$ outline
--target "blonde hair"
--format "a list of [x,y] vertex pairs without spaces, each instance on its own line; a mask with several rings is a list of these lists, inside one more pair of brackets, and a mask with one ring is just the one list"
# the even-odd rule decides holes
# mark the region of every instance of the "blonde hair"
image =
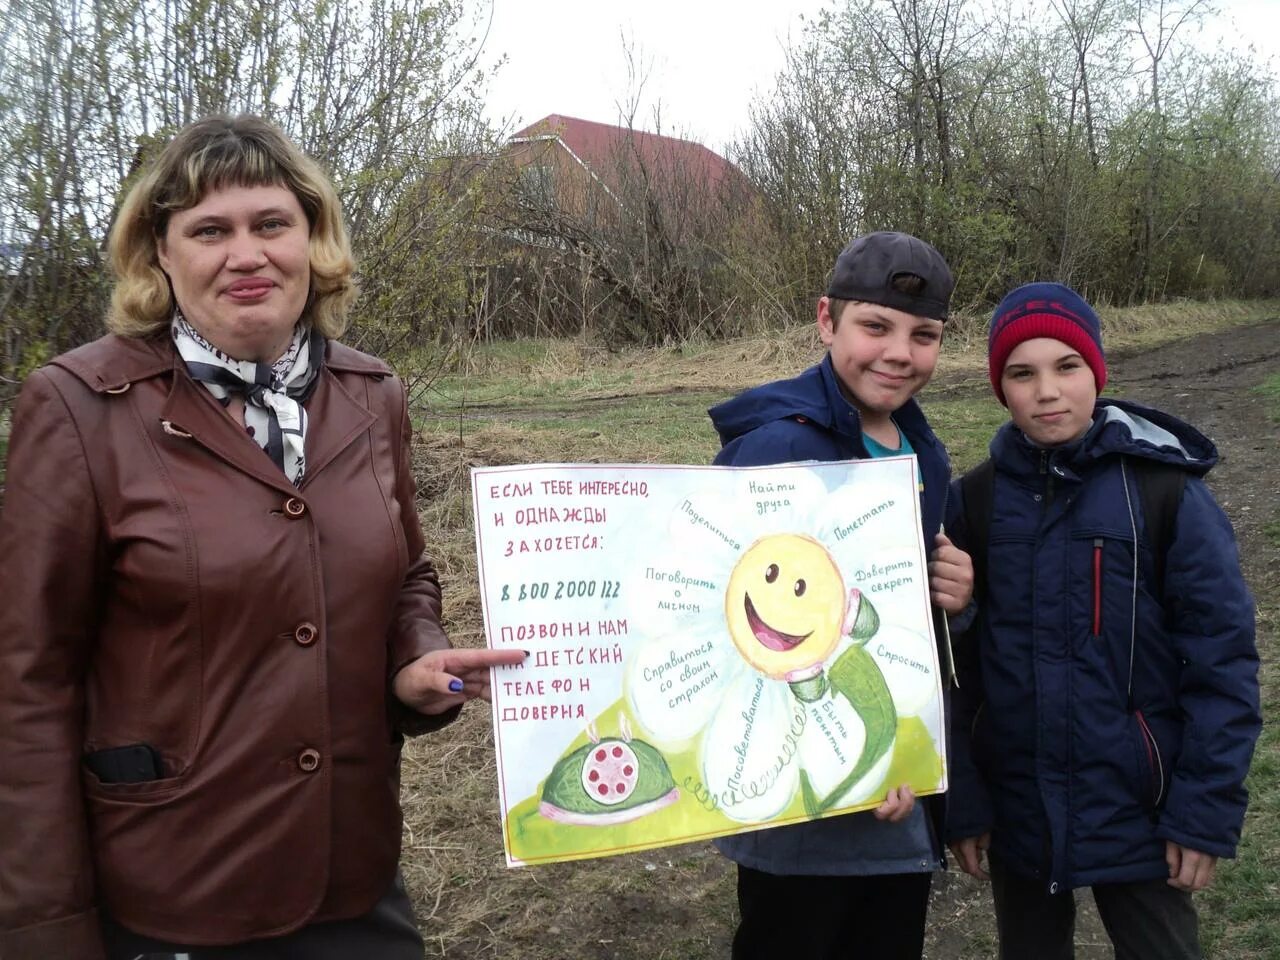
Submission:
[[347,328],[348,313],[356,294],[353,256],[336,191],[325,173],[275,126],[255,116],[244,114],[234,117],[218,114],[181,129],[144,171],[125,198],[109,238],[109,253],[116,279],[107,326],[115,334],[144,338],[169,324],[175,306],[169,281],[158,262],[157,241],[165,235],[171,214],[194,207],[210,192],[232,186],[283,186],[296,196],[309,222],[310,292],[304,314],[323,337],[338,338]]

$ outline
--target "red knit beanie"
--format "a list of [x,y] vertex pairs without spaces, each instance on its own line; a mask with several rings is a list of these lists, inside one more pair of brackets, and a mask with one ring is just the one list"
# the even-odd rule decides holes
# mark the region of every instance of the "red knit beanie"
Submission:
[[1010,353],[1023,341],[1038,338],[1050,338],[1063,342],[1077,351],[1094,374],[1098,392],[1102,391],[1107,379],[1106,363],[1102,347],[1100,321],[1093,309],[1072,288],[1056,283],[1030,283],[1017,288],[1008,294],[994,310],[989,333],[989,375],[996,397],[1007,406],[1001,386],[1002,373]]

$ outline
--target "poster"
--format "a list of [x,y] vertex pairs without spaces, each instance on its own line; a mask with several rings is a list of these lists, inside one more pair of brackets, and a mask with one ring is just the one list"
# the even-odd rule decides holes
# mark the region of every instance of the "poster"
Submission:
[[941,677],[934,642],[913,455],[864,461],[759,467],[523,465],[472,470],[478,565],[486,636],[492,648],[530,651],[523,665],[495,670],[492,703],[504,845],[509,866],[606,856],[871,808],[901,782],[922,796],[947,789]]

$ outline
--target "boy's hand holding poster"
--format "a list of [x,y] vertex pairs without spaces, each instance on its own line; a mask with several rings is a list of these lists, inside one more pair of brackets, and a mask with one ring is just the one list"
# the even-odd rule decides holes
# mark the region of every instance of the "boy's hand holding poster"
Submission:
[[946,790],[941,681],[934,643],[914,456],[868,461],[746,468],[667,466],[518,466],[475,469],[472,474],[480,581],[489,645],[531,651],[523,666],[496,671],[492,702],[506,855],[510,865],[609,855],[876,807],[889,789],[907,782],[918,795]]

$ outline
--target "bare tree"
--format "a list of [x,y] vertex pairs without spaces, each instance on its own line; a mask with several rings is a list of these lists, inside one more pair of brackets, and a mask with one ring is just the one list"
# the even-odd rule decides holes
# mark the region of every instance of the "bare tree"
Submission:
[[[460,229],[444,212],[406,219],[400,199],[436,170],[437,157],[488,150],[493,135],[481,118],[481,79],[474,68],[484,21],[468,19],[459,0],[365,0],[357,5],[298,0],[264,5],[247,0],[11,0],[0,60],[0,266],[0,327],[4,335],[0,374],[13,380],[58,349],[87,338],[101,328],[107,287],[101,249],[123,186],[158,143],[192,120],[216,112],[255,112],[277,122],[328,168],[340,189],[366,278],[395,264],[409,268],[395,253],[415,239],[423,249],[435,245],[446,266],[465,256],[466,242],[442,243],[423,231]],[[362,301],[365,335],[403,336],[411,328],[393,299]],[[418,204],[433,200],[452,210],[454,198],[415,191]]]
[[1209,10],[1206,0],[1186,0],[1180,3],[1173,0],[1136,0],[1132,31],[1140,41],[1146,53],[1145,72],[1149,78],[1149,121],[1145,144],[1146,173],[1141,210],[1141,232],[1137,240],[1136,260],[1133,282],[1133,296],[1151,296],[1154,292],[1152,267],[1157,236],[1157,205],[1160,198],[1169,126],[1161,89],[1162,68],[1169,56],[1177,34],[1188,22],[1193,22]]

